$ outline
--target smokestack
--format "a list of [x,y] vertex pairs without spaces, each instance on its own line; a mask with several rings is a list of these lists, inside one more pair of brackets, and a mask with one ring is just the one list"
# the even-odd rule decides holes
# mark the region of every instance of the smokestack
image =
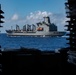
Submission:
[[50,17],[44,17],[44,22],[49,25],[50,23]]

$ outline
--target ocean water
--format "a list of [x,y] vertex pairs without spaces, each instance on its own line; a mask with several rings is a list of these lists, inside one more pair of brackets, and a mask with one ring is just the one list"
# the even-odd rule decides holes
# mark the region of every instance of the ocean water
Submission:
[[42,51],[47,50],[54,50],[62,48],[64,48],[68,47],[68,44],[65,44],[69,41],[66,40],[66,37],[28,37],[22,36],[14,37],[10,37],[5,34],[0,33],[0,44],[3,50],[4,49],[18,49],[22,47],[29,48],[34,48],[38,49]]

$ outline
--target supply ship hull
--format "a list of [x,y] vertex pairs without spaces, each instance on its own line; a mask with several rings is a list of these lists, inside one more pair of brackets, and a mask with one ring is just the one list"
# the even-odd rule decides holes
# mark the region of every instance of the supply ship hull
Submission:
[[16,33],[17,32],[13,33],[15,32],[9,33],[7,30],[7,35],[10,36],[36,36],[34,37],[39,36],[43,36],[41,37],[50,36],[61,36],[65,35],[65,32],[55,32],[57,31],[51,32],[28,32]]
[[16,29],[12,29],[12,27],[10,30],[6,30],[8,36],[44,36],[42,37],[47,36],[61,36],[65,35],[65,32],[57,31],[57,26],[53,23],[50,22],[50,18],[48,17],[44,17],[44,21],[37,23],[37,25],[31,24],[33,25],[25,25],[24,24],[23,29],[20,29],[18,25],[16,25]]

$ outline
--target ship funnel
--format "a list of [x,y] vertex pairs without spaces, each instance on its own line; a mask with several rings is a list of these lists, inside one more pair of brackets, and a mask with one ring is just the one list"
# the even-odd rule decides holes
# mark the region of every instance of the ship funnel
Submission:
[[50,23],[50,17],[44,17],[44,22],[49,25]]

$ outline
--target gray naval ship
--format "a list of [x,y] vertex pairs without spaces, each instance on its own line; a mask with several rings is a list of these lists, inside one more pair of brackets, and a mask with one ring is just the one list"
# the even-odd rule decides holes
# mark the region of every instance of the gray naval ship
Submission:
[[8,30],[6,30],[7,35],[10,36],[43,36],[41,37],[50,36],[62,36],[66,33],[62,31],[57,31],[57,26],[53,23],[50,22],[50,17],[48,16],[46,17],[42,17],[45,19],[41,22],[36,23],[36,25],[33,24],[31,25],[28,24],[23,26],[23,29],[20,29],[19,25],[16,25],[16,29],[12,29],[12,28]]

